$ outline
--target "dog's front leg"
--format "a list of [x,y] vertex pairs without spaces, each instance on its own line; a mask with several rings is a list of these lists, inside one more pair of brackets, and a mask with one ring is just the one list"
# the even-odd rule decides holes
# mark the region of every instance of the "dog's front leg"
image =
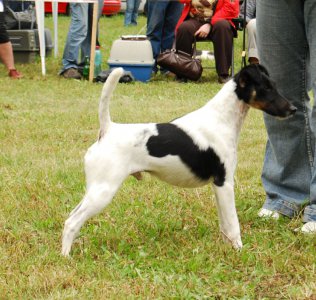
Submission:
[[222,233],[224,240],[232,244],[235,249],[242,249],[242,243],[240,233],[240,228],[235,205],[234,190],[234,185],[226,181],[223,186],[218,186],[214,185],[214,188],[216,197],[216,201],[218,212],[220,225],[220,229]]

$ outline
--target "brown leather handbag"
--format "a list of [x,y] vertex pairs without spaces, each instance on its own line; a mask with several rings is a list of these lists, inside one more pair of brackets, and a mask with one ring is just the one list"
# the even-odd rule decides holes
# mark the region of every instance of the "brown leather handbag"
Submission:
[[189,79],[195,81],[197,81],[201,76],[203,69],[202,65],[200,60],[196,58],[196,42],[194,39],[193,52],[193,56],[187,53],[181,51],[177,51],[175,45],[175,41],[173,44],[172,49],[169,49],[162,53],[158,55],[157,60],[157,64],[175,74],[180,77]]

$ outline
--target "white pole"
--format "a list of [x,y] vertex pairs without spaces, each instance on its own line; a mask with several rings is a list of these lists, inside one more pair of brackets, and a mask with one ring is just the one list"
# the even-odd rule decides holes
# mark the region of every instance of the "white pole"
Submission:
[[42,69],[42,74],[45,75],[46,75],[45,57],[46,53],[46,48],[44,34],[44,1],[42,0],[37,0],[35,1],[36,13],[38,28],[39,39],[40,47],[40,53]]
[[52,2],[52,11],[53,15],[54,31],[54,57],[56,58],[58,55],[58,2]]

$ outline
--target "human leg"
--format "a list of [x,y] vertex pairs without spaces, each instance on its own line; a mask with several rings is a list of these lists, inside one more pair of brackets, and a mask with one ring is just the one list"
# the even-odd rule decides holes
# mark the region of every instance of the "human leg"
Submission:
[[3,13],[0,13],[0,59],[3,63],[9,72],[9,76],[15,79],[21,78],[22,76],[20,73],[15,70],[14,58],[12,45],[9,39],[6,29],[4,25],[4,17]]
[[[88,27],[85,39],[82,41],[81,46],[81,58],[79,63],[80,65],[84,65],[84,61],[86,56],[89,56],[90,58],[91,46],[92,29],[93,15],[93,5],[91,4],[89,4],[88,11]],[[104,1],[102,0],[98,0],[98,21],[101,16],[104,3]]]
[[303,7],[300,1],[288,1],[258,0],[257,5],[257,36],[259,55],[261,63],[266,66],[272,78],[276,83],[279,90],[298,110],[293,118],[281,121],[267,115],[264,116],[268,137],[262,175],[262,180],[266,195],[266,200],[263,207],[271,211],[276,211],[291,218],[299,212],[309,199],[309,192],[314,159],[313,150],[315,141],[311,131],[310,119],[311,109],[307,92],[307,42],[305,35]]
[[[315,30],[316,26],[316,5],[315,1],[308,0],[304,2],[304,11],[305,29],[308,43],[309,55],[309,70],[310,78],[308,86],[308,91],[312,90],[314,98],[314,103],[312,111],[312,131],[315,141],[316,131],[316,107],[315,103],[316,91],[316,34]],[[308,222],[305,226],[307,231],[311,231],[316,232],[316,170],[315,159],[314,164],[312,175],[312,179],[310,187],[310,201],[305,208],[303,218],[303,222]],[[316,151],[316,147],[314,145],[314,151]],[[308,224],[310,222],[314,222],[314,224]],[[316,153],[314,153],[314,158],[316,157]],[[304,227],[301,229],[304,230]]]
[[232,60],[232,52],[234,32],[232,27],[230,23],[226,20],[222,20],[215,23],[211,30],[210,36],[214,46],[214,54],[217,74],[222,77],[227,77],[229,74],[229,70],[231,66]]
[[141,1],[142,0],[135,0],[133,12],[131,21],[132,25],[137,25],[138,11]]
[[[147,26],[147,30],[146,34],[151,44],[153,53],[153,57],[156,61],[157,57],[161,51],[161,45],[163,30],[164,18],[167,5],[167,2],[164,1],[148,0]],[[154,73],[158,71],[157,64],[155,63],[153,69]]]
[[194,41],[195,37],[194,35],[197,30],[201,27],[201,23],[197,20],[192,18],[191,19],[185,20],[179,27],[177,31],[176,38],[176,49],[190,54],[192,55],[192,45]]
[[248,22],[247,26],[248,40],[248,52],[249,62],[252,63],[259,63],[259,59],[257,47],[256,34],[256,19],[252,19]]
[[7,69],[8,71],[15,68],[14,63],[14,58],[13,54],[12,45],[10,41],[5,43],[0,43],[0,58],[3,63]]
[[167,5],[165,16],[165,20],[163,28],[163,34],[162,39],[161,50],[162,52],[168,49],[171,49],[175,36],[175,29],[182,12],[183,8],[183,5],[178,1],[169,0]]
[[[162,37],[161,40],[161,47],[160,51],[163,52],[167,50],[167,49],[171,49],[175,38],[175,29],[182,12],[183,6],[179,1],[167,0],[166,3],[167,3],[167,7],[166,7],[164,20]],[[161,68],[160,67],[160,72],[164,74],[169,74],[169,71],[165,69]]]
[[135,0],[127,0],[126,3],[126,9],[124,19],[124,25],[127,26],[131,24],[132,22],[132,17],[134,10]]
[[73,68],[78,69],[78,58],[80,49],[83,42],[87,36],[88,28],[88,3],[71,3],[71,21],[66,43],[64,50],[62,62],[63,66],[61,73],[68,69]]

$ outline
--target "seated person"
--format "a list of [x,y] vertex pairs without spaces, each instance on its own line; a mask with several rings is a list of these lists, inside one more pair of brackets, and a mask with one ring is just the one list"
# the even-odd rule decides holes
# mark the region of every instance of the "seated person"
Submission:
[[23,11],[27,9],[31,5],[31,1],[24,1],[20,0],[22,1],[7,1],[8,6],[14,11],[17,12]]
[[249,0],[247,1],[246,10],[246,19],[244,15],[244,7],[245,1],[240,7],[240,17],[245,19],[246,22],[246,27],[248,35],[248,60],[252,65],[252,63],[257,64],[259,63],[259,59],[256,40],[256,0]]
[[4,5],[2,0],[0,0],[0,62],[1,60],[9,72],[8,75],[9,76],[13,79],[18,79],[22,78],[22,74],[18,72],[15,68],[14,62],[14,58],[12,45],[9,39],[9,36],[5,26],[4,13]]
[[237,18],[239,13],[239,0],[179,0],[186,5],[185,6],[176,28],[176,49],[184,52],[192,54],[192,47],[195,37],[198,39],[210,39],[213,43],[216,68],[219,83],[226,83],[229,79],[229,71],[232,61],[232,56],[233,38],[237,36],[237,32],[235,26],[232,21],[233,18]]

